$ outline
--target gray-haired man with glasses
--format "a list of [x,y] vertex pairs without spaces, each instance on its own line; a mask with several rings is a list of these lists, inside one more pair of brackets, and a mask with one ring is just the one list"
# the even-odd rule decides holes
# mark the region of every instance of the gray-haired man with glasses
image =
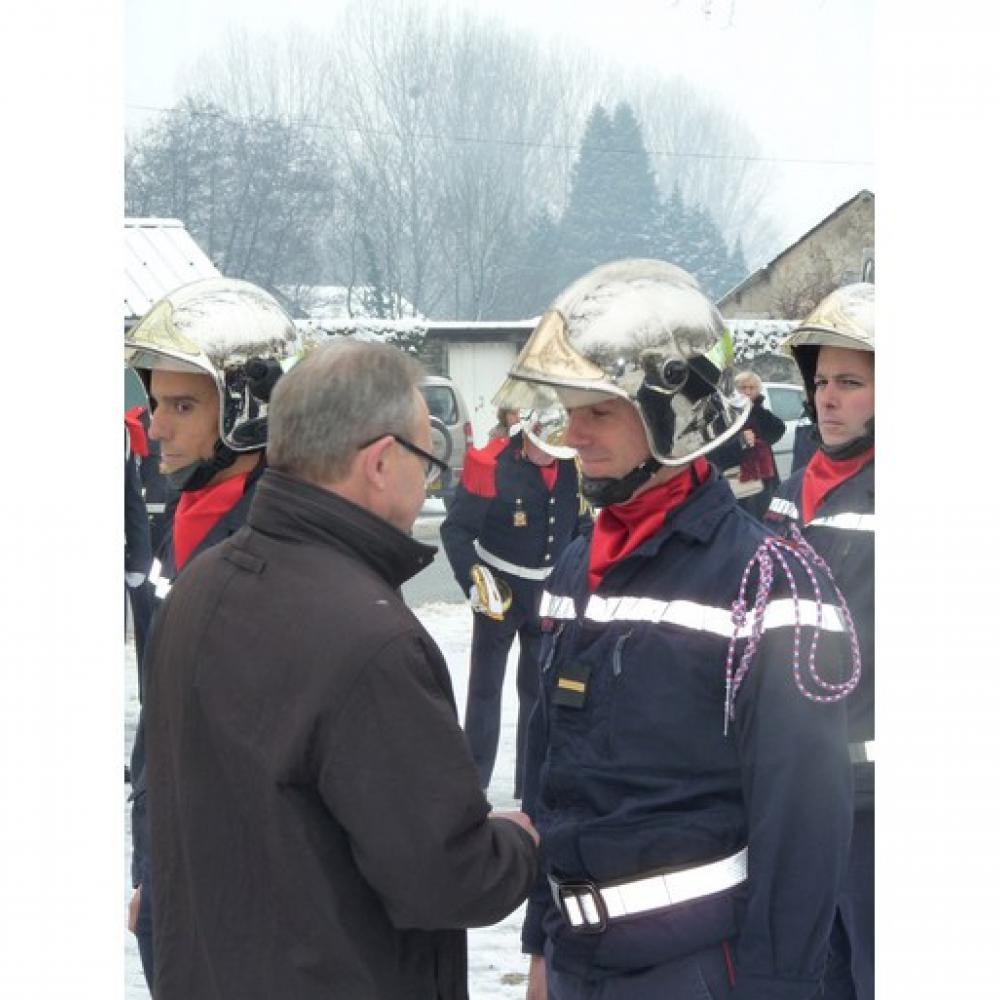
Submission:
[[286,996],[363,999],[467,997],[465,928],[500,921],[524,899],[535,876],[537,835],[523,813],[491,813],[460,729],[446,664],[437,646],[399,597],[398,587],[432,560],[434,550],[409,536],[433,465],[427,408],[417,388],[422,369],[400,351],[383,345],[344,342],[317,348],[280,380],[270,401],[268,463],[243,530],[193,562],[171,592],[149,654],[158,663],[149,695],[148,778],[156,891],[153,902],[157,957],[154,995],[160,1000],[226,996],[248,1000]]

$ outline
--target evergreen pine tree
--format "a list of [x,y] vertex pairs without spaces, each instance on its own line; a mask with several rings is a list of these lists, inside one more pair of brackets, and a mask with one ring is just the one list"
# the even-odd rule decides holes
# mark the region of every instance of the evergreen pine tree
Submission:
[[648,154],[643,143],[641,127],[631,107],[621,102],[611,118],[600,104],[596,105],[589,116],[581,144],[580,155],[574,167],[569,201],[560,225],[562,286],[598,264],[626,257],[661,257],[667,241],[663,208]]
[[720,296],[727,290],[726,284],[729,259],[725,242],[718,227],[707,210],[702,206],[698,206],[690,215],[689,224],[685,232],[687,261],[685,266],[698,280],[705,293],[714,299]]
[[675,181],[670,198],[660,207],[659,242],[655,256],[684,268],[688,268],[688,253],[686,249],[686,233],[689,222],[689,214],[685,206],[678,182]]
[[368,233],[363,233],[361,237],[367,273],[367,286],[363,294],[363,303],[367,315],[381,319],[391,318],[392,312],[388,302],[385,288],[373,243]]
[[738,235],[728,259],[727,268],[727,282],[723,294],[739,284],[747,275],[748,271],[744,255],[741,236]]
[[497,295],[496,317],[502,319],[518,319],[539,314],[546,308],[562,288],[563,273],[559,223],[544,207],[531,218],[525,235],[514,244],[505,267],[505,276]]
[[617,224],[607,211],[609,193],[613,186],[614,162],[611,151],[614,147],[614,134],[611,120],[602,105],[596,104],[589,115],[582,140],[579,157],[573,168],[569,201],[560,223],[561,251],[557,269],[562,287],[599,263],[613,258],[612,244]]
[[638,257],[655,257],[662,241],[661,228],[661,200],[647,151],[644,147],[640,125],[629,105],[621,102],[616,108],[612,122],[613,141],[615,151],[613,155],[614,183],[608,193],[607,212],[618,221],[612,236],[613,243],[608,248],[609,258]]

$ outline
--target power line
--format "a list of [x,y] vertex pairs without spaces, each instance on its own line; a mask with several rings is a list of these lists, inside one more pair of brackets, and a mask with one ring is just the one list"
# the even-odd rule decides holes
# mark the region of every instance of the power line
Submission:
[[[343,127],[302,119],[283,119],[264,116],[242,120],[227,112],[202,110],[185,107],[169,108],[138,105],[126,105],[126,109],[167,114],[188,114],[195,117],[205,117],[254,123],[295,125],[330,132],[349,132],[361,135],[376,135],[396,137],[397,133],[390,130],[352,126]],[[720,153],[658,150],[648,149],[646,155],[658,157],[806,165],[841,166],[873,166],[873,161],[775,157]],[[441,142],[547,149],[568,152],[580,152],[580,145],[507,138],[456,135],[444,136],[435,133],[415,132],[411,138]],[[624,155],[638,155],[636,150],[599,147],[595,151],[611,154]]]

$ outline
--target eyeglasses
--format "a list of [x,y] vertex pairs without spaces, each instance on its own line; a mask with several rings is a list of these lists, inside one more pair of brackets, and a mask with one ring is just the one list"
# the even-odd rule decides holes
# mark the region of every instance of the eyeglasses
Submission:
[[422,460],[424,465],[425,485],[429,485],[442,476],[450,469],[448,465],[406,439],[393,433],[381,435],[358,447],[360,451],[387,436],[391,437],[398,444]]

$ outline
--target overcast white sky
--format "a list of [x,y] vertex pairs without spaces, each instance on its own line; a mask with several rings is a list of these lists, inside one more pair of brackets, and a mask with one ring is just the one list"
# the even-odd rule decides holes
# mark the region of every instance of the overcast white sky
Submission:
[[[756,134],[764,155],[789,162],[779,163],[770,208],[780,235],[789,243],[862,188],[875,189],[872,112],[874,0],[714,0],[708,17],[701,0],[429,0],[428,4],[474,7],[542,37],[568,38],[620,62],[681,74],[739,114]],[[293,22],[322,32],[332,27],[347,0],[125,0],[125,125],[134,126],[148,116],[137,108],[171,106],[183,92],[186,73],[199,55],[214,48],[230,24],[254,31],[280,32]]]

